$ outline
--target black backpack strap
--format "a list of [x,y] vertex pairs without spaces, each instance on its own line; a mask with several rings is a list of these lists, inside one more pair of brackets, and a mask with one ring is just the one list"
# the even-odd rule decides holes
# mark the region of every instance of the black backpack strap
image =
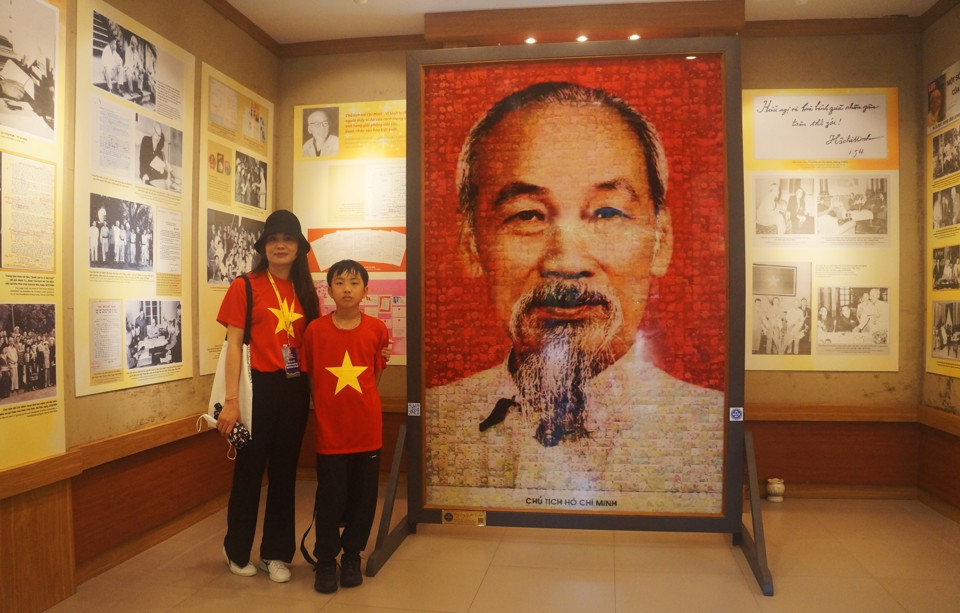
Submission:
[[245,322],[243,344],[245,345],[249,345],[251,341],[252,313],[253,303],[252,285],[247,275],[241,275],[245,282],[246,290],[247,309]]
[[311,518],[311,522],[307,529],[304,533],[301,540],[300,547],[301,554],[308,563],[316,569],[317,560],[312,557],[305,544],[307,538],[314,524],[317,510],[317,496],[315,493],[315,503]]

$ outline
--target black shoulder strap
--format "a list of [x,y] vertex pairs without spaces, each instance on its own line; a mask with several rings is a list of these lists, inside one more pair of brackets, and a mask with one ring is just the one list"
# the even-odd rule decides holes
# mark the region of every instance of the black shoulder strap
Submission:
[[317,561],[310,554],[306,546],[306,540],[311,530],[314,526],[318,502],[315,494],[315,503],[313,512],[311,518],[311,522],[301,539],[300,548],[301,553],[305,560],[316,569]]
[[249,345],[251,340],[252,314],[253,302],[252,285],[247,275],[241,275],[245,282],[246,290],[247,309],[245,323],[243,343],[245,345]]

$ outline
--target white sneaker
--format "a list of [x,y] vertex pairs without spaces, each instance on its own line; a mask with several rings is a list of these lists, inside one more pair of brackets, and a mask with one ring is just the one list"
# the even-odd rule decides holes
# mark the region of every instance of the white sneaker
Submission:
[[281,561],[275,560],[261,560],[259,563],[259,569],[269,572],[269,578],[273,581],[279,583],[287,582],[291,580],[291,573],[286,564]]
[[223,554],[230,572],[238,576],[249,577],[257,574],[257,568],[250,563],[243,567],[236,565],[229,557],[224,548],[223,550]]

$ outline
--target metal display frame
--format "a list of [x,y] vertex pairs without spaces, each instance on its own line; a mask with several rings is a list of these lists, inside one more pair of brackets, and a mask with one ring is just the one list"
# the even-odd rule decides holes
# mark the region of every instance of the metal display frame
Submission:
[[[708,53],[722,55],[725,118],[727,297],[727,362],[724,473],[722,513],[715,515],[542,511],[483,509],[481,525],[495,526],[726,533],[731,535],[733,544],[741,547],[765,595],[773,595],[772,579],[767,564],[751,439],[745,435],[743,420],[743,385],[744,357],[738,341],[744,337],[744,273],[743,172],[739,41],[734,38],[705,38],[601,43],[455,49],[407,53],[408,139],[407,150],[408,306],[408,416],[397,442],[387,498],[378,533],[376,549],[368,561],[367,575],[374,576],[407,535],[416,531],[417,523],[450,523],[451,511],[424,505],[424,425],[421,415],[425,391],[423,364],[424,347],[423,270],[432,263],[423,261],[423,198],[422,87],[425,67],[487,62],[518,62],[529,60]],[[390,531],[390,521],[399,485],[399,470],[404,453],[407,459],[407,515]],[[744,486],[749,489],[752,531],[743,524]]]

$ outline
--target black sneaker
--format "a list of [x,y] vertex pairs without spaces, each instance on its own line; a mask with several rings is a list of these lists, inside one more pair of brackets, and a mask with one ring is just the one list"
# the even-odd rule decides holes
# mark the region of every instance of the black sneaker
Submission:
[[337,564],[335,560],[323,561],[318,562],[315,568],[315,591],[326,594],[331,594],[336,592],[338,588],[337,579]]
[[346,588],[355,587],[361,585],[363,580],[360,565],[361,567],[359,554],[350,554],[344,553],[341,557],[341,570],[340,585]]

